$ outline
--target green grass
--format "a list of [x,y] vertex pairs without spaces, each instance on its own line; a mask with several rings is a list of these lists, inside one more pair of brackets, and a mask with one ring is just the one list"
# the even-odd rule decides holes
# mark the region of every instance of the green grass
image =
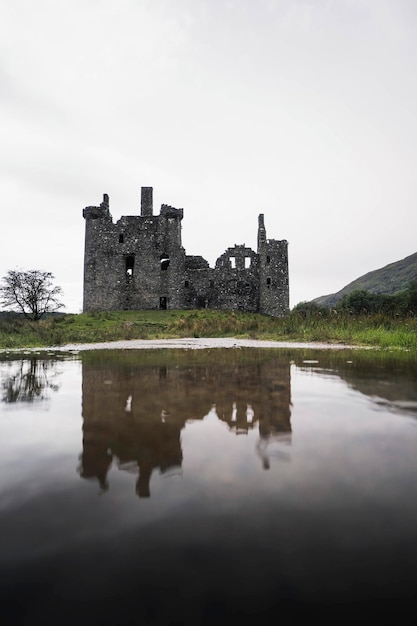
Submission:
[[0,322],[0,349],[15,349],[29,347],[57,346],[76,343],[93,343],[119,340],[200,337],[230,337],[305,342],[323,342],[385,348],[399,348],[417,351],[417,317],[392,317],[384,315],[354,316],[347,314],[337,314],[325,316],[318,314],[302,315],[294,311],[284,318],[273,318],[264,315],[230,311],[191,310],[187,311],[124,311],[78,314],[52,317],[33,323],[20,319],[4,320]]

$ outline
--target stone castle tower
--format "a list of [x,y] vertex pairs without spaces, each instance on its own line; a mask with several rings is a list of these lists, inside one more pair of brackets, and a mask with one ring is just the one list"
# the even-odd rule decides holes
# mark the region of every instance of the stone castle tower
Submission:
[[257,253],[244,245],[236,245],[226,250],[217,260],[213,269],[202,256],[188,256],[181,244],[181,223],[184,211],[162,203],[159,216],[153,214],[153,187],[142,187],[141,192],[141,216],[123,216],[114,224],[109,208],[109,197],[105,193],[101,205],[84,207],[83,216],[86,222],[85,238],[83,311],[162,309],[185,309],[202,308],[258,312],[278,317],[286,314],[289,309],[289,293],[287,240],[267,240],[263,214],[259,215]]

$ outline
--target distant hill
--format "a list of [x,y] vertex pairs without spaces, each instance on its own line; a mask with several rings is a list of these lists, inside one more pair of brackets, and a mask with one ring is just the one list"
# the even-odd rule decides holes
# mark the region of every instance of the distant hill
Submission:
[[332,307],[345,295],[355,290],[362,289],[377,294],[393,294],[402,290],[406,289],[413,280],[417,280],[417,253],[415,253],[399,261],[389,264],[382,268],[370,272],[358,278],[344,287],[339,291],[333,294],[317,297],[312,301],[320,305]]

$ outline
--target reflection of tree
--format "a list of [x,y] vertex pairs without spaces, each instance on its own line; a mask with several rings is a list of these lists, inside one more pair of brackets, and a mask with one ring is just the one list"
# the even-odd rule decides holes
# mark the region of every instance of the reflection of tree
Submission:
[[47,399],[49,390],[56,391],[59,389],[59,385],[51,380],[58,374],[56,369],[57,365],[56,361],[33,358],[28,359],[8,362],[8,371],[2,377],[1,385],[2,393],[2,401],[7,403],[28,402],[38,401]]

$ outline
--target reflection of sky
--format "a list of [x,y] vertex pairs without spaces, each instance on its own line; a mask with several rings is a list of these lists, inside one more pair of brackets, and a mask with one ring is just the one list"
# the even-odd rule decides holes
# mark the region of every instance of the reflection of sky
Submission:
[[[195,422],[187,425],[182,434],[182,441],[184,458],[183,465],[184,476],[193,482],[196,490],[203,488],[210,491],[223,493],[229,489],[236,493],[242,489],[253,474],[257,474],[260,463],[255,452],[256,443],[259,436],[257,430],[249,431],[247,435],[237,435],[228,428],[227,424],[219,420],[213,408],[205,417],[202,422]],[[232,403],[230,409],[232,413]]]
[[[408,489],[413,487],[414,481],[410,468],[417,447],[417,430],[413,421],[405,417],[400,418],[389,406],[375,404],[374,399],[354,391],[338,378],[323,377],[293,368],[291,378],[292,391],[294,402],[292,419],[293,429],[293,446],[292,453],[293,465],[298,467],[299,477],[303,483],[307,499],[321,498],[337,487],[339,494],[354,495],[358,504],[368,498],[388,500],[401,504]],[[343,497],[339,503],[343,507]]]

